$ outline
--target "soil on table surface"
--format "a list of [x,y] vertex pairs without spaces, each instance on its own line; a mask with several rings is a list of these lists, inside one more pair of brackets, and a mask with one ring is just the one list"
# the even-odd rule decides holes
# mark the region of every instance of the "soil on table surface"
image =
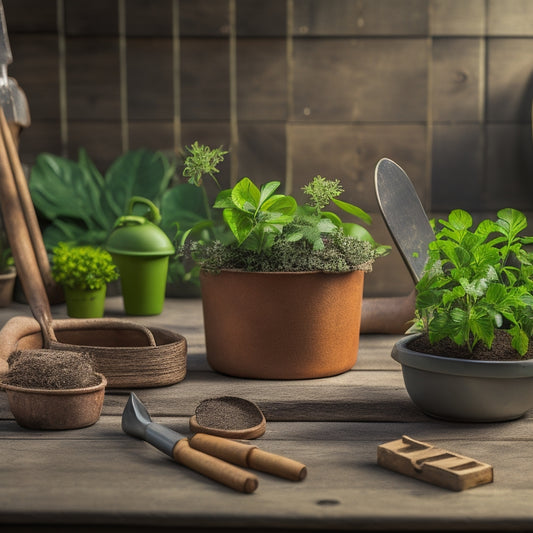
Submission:
[[462,359],[495,361],[499,360],[508,361],[516,360],[533,359],[533,342],[530,342],[528,353],[522,356],[512,348],[510,335],[506,332],[501,330],[496,330],[494,339],[491,350],[488,350],[486,345],[479,341],[471,354],[466,347],[458,346],[449,339],[444,339],[432,345],[426,333],[415,339],[408,344],[408,348],[414,351],[419,352],[427,353],[435,355]]

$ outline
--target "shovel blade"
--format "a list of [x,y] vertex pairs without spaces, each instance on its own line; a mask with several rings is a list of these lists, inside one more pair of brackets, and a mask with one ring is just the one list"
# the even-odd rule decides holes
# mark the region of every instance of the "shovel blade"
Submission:
[[130,395],[122,415],[122,430],[127,434],[141,439],[145,438],[146,429],[151,422],[151,418],[145,406],[134,393],[130,393]]
[[435,238],[434,232],[414,187],[404,170],[390,159],[384,158],[377,163],[375,171],[375,188],[378,204],[387,227],[413,279],[417,283],[422,276],[428,257],[428,246]]

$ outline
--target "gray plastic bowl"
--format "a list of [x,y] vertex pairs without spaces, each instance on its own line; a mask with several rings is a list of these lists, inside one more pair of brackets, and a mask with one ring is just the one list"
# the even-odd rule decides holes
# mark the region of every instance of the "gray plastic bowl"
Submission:
[[450,358],[412,351],[406,347],[417,335],[409,335],[397,342],[392,349],[392,358],[401,363],[405,386],[412,401],[425,413],[431,416],[448,420],[470,422],[496,422],[516,419],[524,415],[533,405],[533,360],[513,361],[481,361]]

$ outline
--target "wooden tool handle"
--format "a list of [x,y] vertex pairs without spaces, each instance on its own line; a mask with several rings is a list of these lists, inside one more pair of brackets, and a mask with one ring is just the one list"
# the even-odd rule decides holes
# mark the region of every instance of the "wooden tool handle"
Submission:
[[22,283],[25,295],[30,305],[32,312],[39,323],[42,331],[44,347],[48,347],[51,340],[56,340],[52,327],[52,317],[49,303],[44,284],[40,273],[18,193],[6,145],[10,145],[13,141],[6,122],[3,111],[0,107],[0,204],[4,218],[5,228],[15,261],[16,268]]
[[[35,256],[48,298],[56,303],[63,301],[63,290],[54,280],[51,271],[50,264],[40,228],[38,219],[24,172],[20,161],[16,144],[16,137],[13,136],[13,131],[10,124],[5,121],[5,117],[0,116],[0,121],[4,137],[6,150],[9,158],[21,205],[33,248]],[[7,134],[11,132],[11,136]],[[9,132],[5,129],[8,128]]]
[[221,483],[235,490],[246,493],[251,493],[256,490],[258,484],[258,480],[256,476],[222,460],[192,448],[187,439],[181,439],[176,445],[173,450],[173,458],[179,463],[203,475]]
[[300,481],[306,478],[307,473],[307,469],[305,465],[295,460],[265,451],[255,447],[250,452],[248,459],[249,467],[254,469],[272,474],[294,481]]
[[246,467],[265,472],[295,481],[303,480],[306,476],[307,472],[306,465],[288,458],[261,450],[255,446],[219,437],[206,434],[198,433],[190,439],[191,446],[208,454],[240,466]]

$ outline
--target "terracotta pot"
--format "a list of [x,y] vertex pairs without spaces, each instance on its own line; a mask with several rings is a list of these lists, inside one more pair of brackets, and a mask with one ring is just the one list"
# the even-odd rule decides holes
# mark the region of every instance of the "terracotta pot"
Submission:
[[50,430],[63,430],[80,428],[92,425],[99,419],[102,410],[107,380],[102,374],[97,374],[101,379],[100,384],[88,388],[55,390],[43,389],[35,389],[16,386],[1,383],[0,386],[6,390],[9,406],[17,423],[22,427],[31,429]]
[[10,267],[10,268],[7,272],[0,274],[0,307],[6,307],[10,305],[12,301],[13,297],[14,288],[16,277],[16,270],[14,267]]
[[339,374],[352,368],[356,361],[358,351],[364,276],[362,271],[332,274],[319,272],[287,273],[254,273],[235,271],[223,271],[217,274],[202,272],[200,276],[201,282],[207,357],[208,362],[213,369],[222,373],[239,377],[269,379],[299,379],[325,377]]

